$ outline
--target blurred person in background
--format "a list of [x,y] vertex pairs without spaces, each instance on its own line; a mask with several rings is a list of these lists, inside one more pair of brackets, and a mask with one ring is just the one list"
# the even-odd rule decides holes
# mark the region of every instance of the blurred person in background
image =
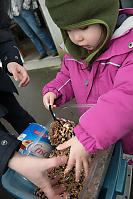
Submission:
[[131,0],[120,0],[120,8],[133,8],[133,1]]
[[[34,44],[40,55],[39,59],[42,59],[48,56],[48,55],[57,56],[58,54],[56,48],[52,39],[50,36],[43,28],[39,27],[39,25],[36,19],[34,12],[32,8],[32,0],[11,0],[11,13],[13,16],[13,18],[15,21],[21,28],[25,33],[31,40]],[[44,43],[47,48],[47,50],[45,48],[43,44]],[[48,50],[48,52],[46,51]]]

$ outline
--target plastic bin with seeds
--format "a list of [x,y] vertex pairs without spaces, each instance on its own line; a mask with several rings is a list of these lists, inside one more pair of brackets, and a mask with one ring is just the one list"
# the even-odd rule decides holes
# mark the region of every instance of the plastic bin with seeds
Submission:
[[[112,152],[112,147],[106,151],[102,151],[90,156],[89,159],[89,175],[86,181],[85,179],[83,171],[79,182],[75,182],[75,169],[74,167],[71,171],[64,175],[64,171],[66,167],[66,165],[60,166],[56,168],[52,169],[52,170],[49,174],[49,179],[54,179],[56,175],[61,175],[61,177],[59,181],[56,185],[57,186],[63,185],[64,188],[65,186],[65,192],[69,193],[68,199],[78,199],[90,198],[88,199],[94,198],[96,199],[98,195],[99,190],[101,186],[101,181],[105,174],[107,169]],[[56,109],[57,113],[55,114],[58,116],[58,120],[51,123],[49,127],[49,138],[52,145],[57,146],[62,143],[63,143],[68,140],[72,137],[75,136],[73,130],[73,129],[78,123],[80,115],[81,115],[88,110],[88,109],[93,107],[93,105],[69,105],[69,106]],[[64,155],[69,156],[69,148],[61,151],[58,151],[55,149],[51,152],[50,157],[52,157],[60,155]],[[37,188],[34,194],[40,198],[45,199],[47,198],[44,193],[41,189]],[[96,178],[95,174],[98,172],[97,176]],[[99,169],[99,173],[97,170],[98,169]],[[94,180],[92,183],[92,179]],[[104,157],[103,159],[101,158]]]

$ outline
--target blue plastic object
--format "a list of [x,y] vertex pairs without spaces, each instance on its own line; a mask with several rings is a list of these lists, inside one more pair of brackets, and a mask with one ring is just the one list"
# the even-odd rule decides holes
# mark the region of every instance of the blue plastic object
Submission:
[[[18,152],[25,155],[29,155],[41,157],[43,158],[48,157],[53,147],[51,146],[50,141],[48,138],[49,137],[48,132],[46,128],[38,124],[32,123],[26,128],[18,138],[18,139],[22,141],[21,147],[20,148]],[[11,169],[8,169],[6,173],[2,176],[2,184],[5,189],[17,198],[20,199],[34,199],[39,198],[34,195],[34,192],[37,187],[24,177],[18,173]]]
[[50,157],[49,156],[49,155],[53,147],[51,145],[49,138],[48,139],[49,135],[48,129],[47,129],[41,125],[40,125],[36,123],[31,123],[20,135],[17,139],[18,139],[22,141],[22,144],[18,152],[25,155],[30,155],[39,157],[44,158]]
[[5,189],[14,196],[19,199],[37,199],[37,198],[34,194],[34,193],[36,186],[29,181],[21,175],[18,174],[18,173],[11,169],[8,169],[6,173],[2,176],[2,184]]
[[103,185],[101,189],[99,199],[115,199],[117,195],[123,195],[125,184],[127,168],[127,164],[126,160],[122,159],[122,147],[120,142],[117,142],[115,146],[113,154],[108,168],[107,173],[105,177]]

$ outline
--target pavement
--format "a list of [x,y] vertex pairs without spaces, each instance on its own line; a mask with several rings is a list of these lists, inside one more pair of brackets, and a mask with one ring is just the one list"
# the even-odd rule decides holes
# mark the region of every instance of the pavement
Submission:
[[28,71],[31,70],[41,69],[54,66],[58,66],[61,65],[61,58],[58,56],[55,57],[49,56],[43,59],[39,60],[38,61],[38,57],[34,57],[33,59],[30,59],[26,61],[24,61],[24,65],[25,67]]
[[[39,56],[40,56],[38,52],[32,42],[31,42],[28,38],[24,40],[21,44],[23,50],[23,54],[22,58],[24,65],[27,70],[31,70],[42,69],[46,67],[57,66],[59,66],[61,63],[61,58],[58,56],[53,57],[51,56],[47,56],[46,58],[39,60]],[[58,49],[59,51],[61,50],[59,49]]]

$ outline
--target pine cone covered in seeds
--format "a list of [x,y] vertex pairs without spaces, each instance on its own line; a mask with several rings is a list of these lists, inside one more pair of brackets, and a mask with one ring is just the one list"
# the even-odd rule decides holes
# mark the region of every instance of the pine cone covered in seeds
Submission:
[[50,126],[49,129],[49,136],[51,144],[51,145],[58,146],[58,145],[63,143],[68,140],[74,136],[75,136],[74,131],[73,133],[73,129],[76,125],[75,123],[68,120],[66,120],[62,118],[60,119],[56,120],[58,121],[53,121]]

